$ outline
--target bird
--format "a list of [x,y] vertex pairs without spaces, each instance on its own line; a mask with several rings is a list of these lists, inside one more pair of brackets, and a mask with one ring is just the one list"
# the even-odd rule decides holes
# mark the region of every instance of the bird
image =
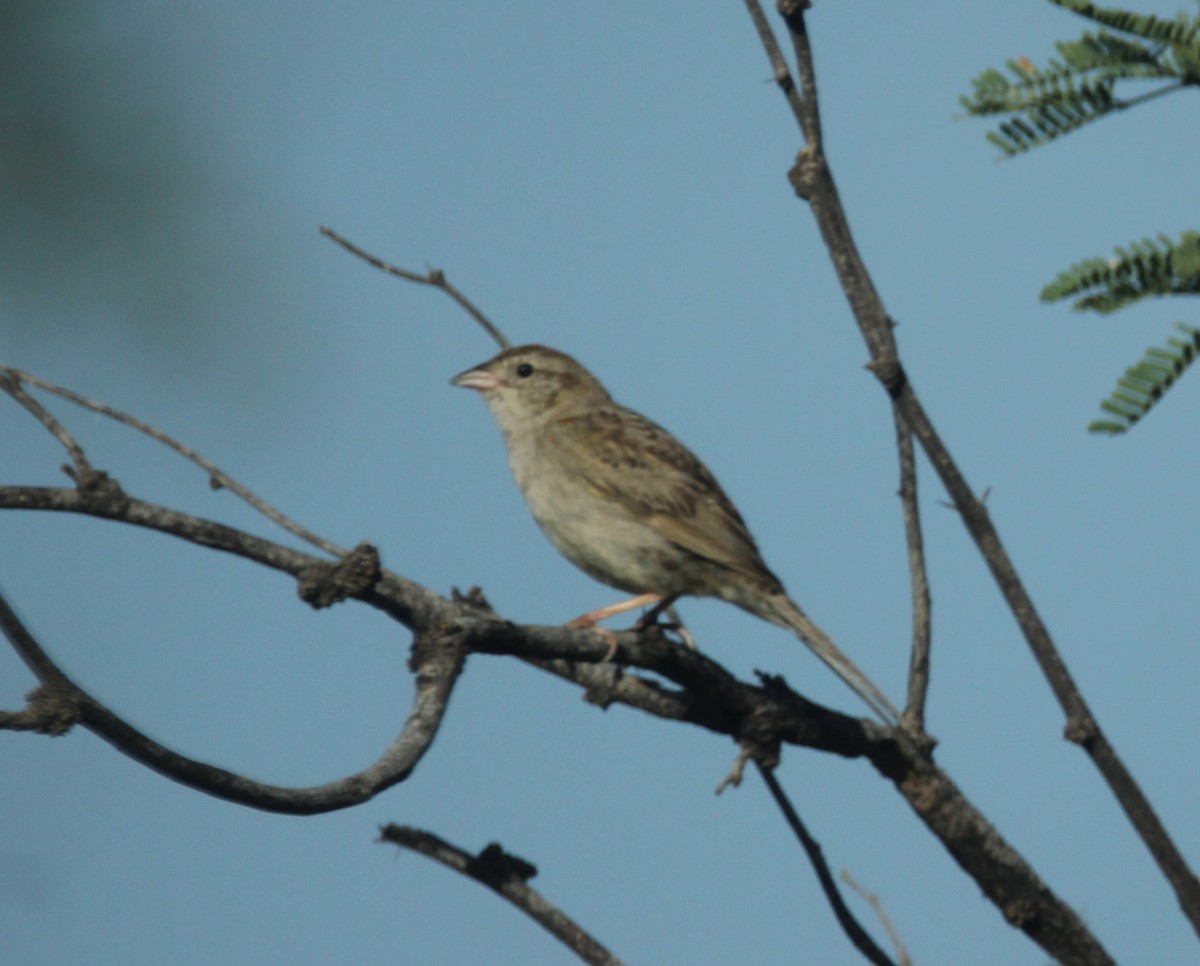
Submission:
[[538,525],[563,556],[594,579],[636,597],[586,613],[569,626],[590,627],[614,615],[649,605],[654,616],[681,596],[716,597],[795,634],[887,724],[897,724],[900,715],[888,699],[797,605],[764,560],[742,516],[703,462],[663,427],[615,401],[599,380],[571,356],[541,344],[507,347],[487,361],[453,377],[452,385],[479,391],[503,435],[513,477]]

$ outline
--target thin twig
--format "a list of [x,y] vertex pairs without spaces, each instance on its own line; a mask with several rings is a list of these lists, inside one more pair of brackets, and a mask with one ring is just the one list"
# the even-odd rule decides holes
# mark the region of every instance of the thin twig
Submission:
[[74,466],[73,477],[77,482],[87,479],[94,471],[83,450],[71,434],[35,399],[27,393],[21,385],[22,381],[33,381],[25,373],[0,365],[0,387],[36,418],[60,443],[67,450]]
[[1190,83],[1181,79],[1164,86],[1127,99],[1118,99],[1113,102],[1115,110],[1125,110],[1182,89]]
[[[344,556],[348,551],[310,531],[282,513],[194,450],[158,429],[127,413],[86,397],[27,372],[6,366],[0,366],[0,376],[6,375],[17,381],[34,385],[86,409],[105,416],[144,434],[178,453],[208,472],[212,487],[228,489],[282,528],[333,556]],[[35,401],[31,400],[38,409],[45,412]],[[79,459],[83,459],[83,452],[79,449]],[[46,418],[38,417],[46,425]]]
[[746,0],[747,9],[771,64],[774,80],[786,98],[798,123],[803,124],[804,111],[800,95],[793,80],[790,70],[763,11],[757,0]]
[[819,882],[840,926],[858,951],[869,961],[877,966],[895,966],[894,962],[879,947],[847,907],[824,856],[820,845],[810,834],[771,769],[756,761],[758,770],[782,814],[801,844],[817,876]]
[[561,941],[584,962],[596,966],[621,966],[622,962],[595,938],[526,882],[537,873],[536,868],[524,860],[506,853],[499,845],[491,844],[477,855],[473,855],[426,831],[412,827],[389,824],[380,829],[380,840],[414,851],[486,886],[514,905]]
[[745,767],[754,755],[749,746],[742,746],[729,772],[715,788],[714,794],[720,796],[728,787],[739,788],[744,778]]
[[841,879],[870,905],[895,947],[900,966],[912,966],[912,960],[898,933],[892,924],[886,910],[876,894],[869,892],[860,885],[849,871],[843,868],[840,873]]
[[893,405],[893,411],[900,465],[900,496],[904,518],[912,597],[912,643],[907,701],[904,716],[905,724],[917,733],[925,732],[925,710],[930,671],[931,625],[931,600],[917,491],[917,476],[912,435],[897,408]]
[[405,280],[438,288],[445,292],[470,314],[498,344],[503,349],[510,348],[510,343],[496,325],[490,321],[484,313],[446,279],[444,272],[439,269],[432,269],[427,274],[422,274],[398,267],[387,262],[359,247],[329,227],[321,226],[320,232],[350,252],[382,271]]

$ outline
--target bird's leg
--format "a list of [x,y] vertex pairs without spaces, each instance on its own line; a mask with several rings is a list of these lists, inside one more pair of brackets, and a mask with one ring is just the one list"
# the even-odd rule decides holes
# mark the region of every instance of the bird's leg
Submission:
[[[628,600],[594,610],[568,622],[566,627],[582,629],[589,628],[594,630],[608,641],[608,649],[602,661],[609,662],[615,657],[618,646],[616,635],[608,629],[596,626],[601,621],[643,606],[654,605],[649,615],[656,617],[663,608],[673,602],[674,598],[667,599],[658,594],[643,594]],[[638,623],[639,628],[645,625],[646,619],[644,616]]]
[[661,604],[665,599],[661,594],[645,594],[594,610],[568,622],[566,626],[574,628],[589,628],[606,619],[644,606],[657,605],[652,612],[656,617],[659,611],[671,601]]
[[[635,625],[636,629],[641,630],[654,624],[662,613],[672,608],[679,595],[671,596],[659,596],[657,603],[654,603],[650,610],[641,617]],[[644,595],[653,597],[655,595]]]

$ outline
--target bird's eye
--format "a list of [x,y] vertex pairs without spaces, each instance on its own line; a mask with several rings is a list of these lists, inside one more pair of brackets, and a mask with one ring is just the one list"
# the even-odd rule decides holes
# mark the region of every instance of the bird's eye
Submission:
[[521,378],[525,378],[529,376],[533,373],[534,369],[533,364],[527,363],[521,363],[516,369],[517,376]]

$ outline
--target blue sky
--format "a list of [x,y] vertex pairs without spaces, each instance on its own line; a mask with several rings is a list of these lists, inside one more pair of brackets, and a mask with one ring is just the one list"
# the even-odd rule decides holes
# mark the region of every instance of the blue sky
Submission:
[[[46,30],[76,69],[42,74],[34,57],[18,66],[93,128],[53,187],[64,212],[9,196],[0,315],[0,358],[129,411],[183,439],[296,519],[343,546],[371,539],[389,567],[442,593],[476,584],[512,620],[557,623],[615,598],[558,556],[527,516],[486,409],[447,380],[493,352],[487,337],[443,296],[384,277],[317,235],[325,223],[398,265],[442,268],[516,341],[542,341],[577,355],[625,402],[667,426],[703,457],[735,500],[790,592],[892,696],[902,695],[908,658],[907,583],[890,416],[810,216],[784,180],[799,140],[741,4],[645,5],[296,3],[285,5],[123,3],[93,8]],[[998,528],[1098,718],[1194,865],[1197,723],[1195,452],[1190,431],[1200,378],[1189,378],[1129,437],[1109,441],[1084,432],[1118,373],[1164,336],[1188,305],[1151,303],[1102,320],[1037,302],[1039,288],[1069,263],[1147,235],[1196,227],[1193,103],[1169,97],[1018,160],[998,164],[981,122],[961,119],[957,98],[981,70],[1022,54],[1039,63],[1085,24],[1048,4],[934,3],[913,11],[876,3],[819,3],[810,15],[830,158],[861,248],[892,316],[910,377]],[[708,734],[582,703],[579,694],[511,660],[473,658],[434,749],[407,783],[358,809],[306,820],[265,815],[210,799],[146,772],[85,732],[55,740],[5,733],[0,818],[0,960],[6,963],[573,963],[553,939],[484,890],[423,859],[372,842],[382,822],[421,825],[471,850],[495,841],[540,866],[535,885],[630,963],[856,962],[759,782],[714,797],[737,749]],[[411,695],[403,630],[359,605],[311,613],[280,576],[155,535],[90,520],[10,513],[0,516],[0,585],[63,668],[129,720],[180,752],[275,783],[318,784],[365,767],[399,731]],[[1174,899],[1083,754],[1061,741],[1062,717],[936,481],[921,467],[936,632],[929,720],[941,764],[1122,962],[1200,962]],[[1002,921],[893,791],[865,765],[790,749],[779,774],[830,860],[878,895],[918,963],[1045,963],[1045,955]],[[93,459],[135,494],[278,537],[266,523],[155,445],[56,404]],[[738,674],[776,670],[814,699],[857,711],[853,697],[786,634],[720,602],[693,601],[683,611],[703,647]],[[0,477],[6,482],[62,484],[56,445],[12,405],[0,409]],[[33,681],[15,656],[0,653],[0,706],[16,708]],[[132,172],[127,203],[107,209],[93,199]]]

